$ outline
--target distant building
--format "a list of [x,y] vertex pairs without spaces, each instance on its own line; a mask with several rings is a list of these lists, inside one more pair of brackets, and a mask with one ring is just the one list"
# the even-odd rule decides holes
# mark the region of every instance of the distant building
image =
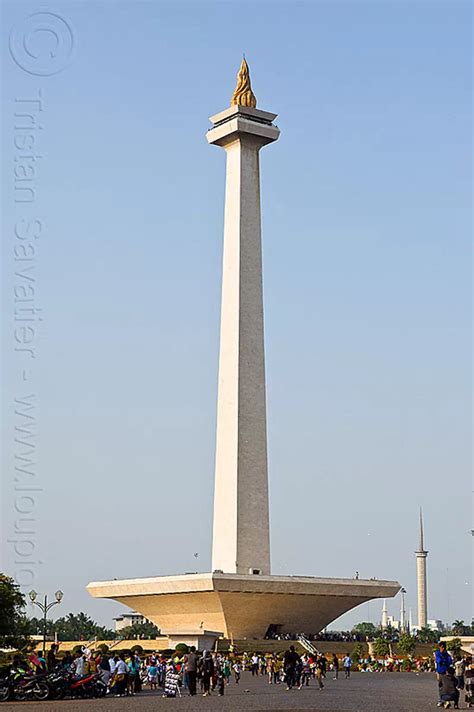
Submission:
[[387,627],[390,627],[398,631],[401,629],[401,624],[399,620],[394,619],[394,617],[389,615],[387,615]]
[[118,632],[125,628],[133,625],[146,623],[150,622],[149,620],[139,613],[135,611],[130,611],[129,613],[125,613],[113,619],[115,622],[115,631]]
[[429,619],[427,622],[427,627],[434,631],[436,631],[443,632],[446,628],[445,624],[440,620],[436,619]]

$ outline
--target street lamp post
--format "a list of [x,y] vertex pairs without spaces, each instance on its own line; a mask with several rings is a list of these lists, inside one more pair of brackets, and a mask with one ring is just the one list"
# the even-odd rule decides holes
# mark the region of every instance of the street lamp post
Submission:
[[52,607],[60,603],[62,599],[64,594],[61,590],[56,591],[55,596],[55,600],[48,604],[47,594],[44,597],[44,604],[36,600],[38,595],[35,590],[29,591],[29,596],[31,603],[38,606],[43,613],[43,646],[42,650],[43,658],[45,657],[46,643],[46,634],[47,618],[47,614]]

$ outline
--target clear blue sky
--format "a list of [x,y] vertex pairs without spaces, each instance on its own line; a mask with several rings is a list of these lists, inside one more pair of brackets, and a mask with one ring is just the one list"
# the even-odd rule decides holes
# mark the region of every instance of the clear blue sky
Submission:
[[[28,15],[46,6],[25,2],[4,4],[3,76],[4,218],[4,269],[3,568],[13,572],[14,521],[18,519],[14,468],[22,451],[15,442],[14,398],[30,395],[35,432],[28,452],[35,454],[32,524],[34,587],[39,591],[65,590],[61,613],[82,609],[106,623],[122,606],[90,599],[84,588],[90,580],[158,575],[192,570],[210,567],[211,524],[225,153],[205,143],[209,116],[227,107],[243,51],[247,56],[259,107],[278,113],[281,140],[261,153],[273,573],[396,578],[404,585],[416,619],[415,564],[418,506],[424,506],[429,573],[429,617],[470,620],[472,610],[470,304],[471,19],[469,2],[398,2],[221,3],[53,3],[45,8],[68,22],[75,42],[70,64],[61,73],[41,77],[23,71],[7,52],[10,28],[18,39]],[[36,306],[42,308],[42,322],[35,325],[35,360],[15,350],[13,289],[15,285],[14,226],[24,216],[42,220],[33,267]],[[36,131],[35,204],[19,205],[13,199],[15,99],[35,96],[43,92],[42,129]],[[33,54],[43,57],[52,38],[45,33],[28,37]],[[371,603],[344,620],[379,619],[381,604]],[[388,611],[396,615],[400,602],[392,600]]]

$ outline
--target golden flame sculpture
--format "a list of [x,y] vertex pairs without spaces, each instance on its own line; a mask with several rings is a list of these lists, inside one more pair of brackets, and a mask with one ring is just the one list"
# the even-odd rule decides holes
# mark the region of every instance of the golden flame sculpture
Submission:
[[237,105],[254,108],[255,108],[257,103],[256,98],[252,91],[251,87],[249,69],[249,68],[244,56],[237,77],[237,84],[230,102],[230,106]]

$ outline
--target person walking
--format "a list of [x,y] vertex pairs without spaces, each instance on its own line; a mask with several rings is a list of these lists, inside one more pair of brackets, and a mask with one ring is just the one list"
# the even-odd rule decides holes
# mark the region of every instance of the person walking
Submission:
[[121,697],[125,696],[127,687],[129,669],[125,661],[125,657],[123,653],[121,653],[115,668],[115,677],[116,697]]
[[299,689],[305,686],[309,686],[309,682],[311,677],[310,661],[308,656],[304,655],[301,659],[302,666],[302,670],[300,680]]
[[268,676],[268,682],[269,684],[273,684],[274,680],[274,675],[276,667],[276,662],[274,656],[272,656],[269,661],[268,666],[267,664]]
[[210,687],[211,679],[214,673],[214,663],[210,651],[204,649],[201,661],[202,683],[204,693],[203,691],[203,696],[207,696],[210,695]]
[[239,684],[240,679],[242,670],[242,667],[238,659],[232,666],[233,668],[235,684]]
[[137,650],[135,653],[132,657],[134,658],[136,664],[135,685],[135,692],[140,693],[142,689],[142,682],[141,675],[142,663]]
[[137,673],[139,673],[139,667],[137,664],[134,654],[132,653],[130,657],[126,661],[127,667],[128,667],[126,687],[127,689],[127,694],[132,696],[135,695],[135,686]]
[[189,694],[192,696],[196,695],[196,685],[197,677],[198,661],[198,657],[195,646],[191,646],[189,651],[186,655],[184,659],[184,663],[185,671],[187,675]]
[[222,669],[225,682],[228,685],[230,682],[231,672],[232,674],[231,664],[230,660],[226,655],[222,663]]
[[259,659],[258,655],[254,654],[251,659],[251,666],[252,676],[254,676],[258,675],[259,665]]
[[348,653],[346,653],[346,655],[343,660],[343,665],[345,677],[346,679],[350,678],[350,674],[352,665],[352,660]]
[[296,667],[300,660],[299,654],[298,656],[293,645],[291,645],[289,649],[285,652],[284,657],[284,668],[286,684],[287,684],[286,690],[290,690],[296,683]]
[[334,677],[333,678],[334,680],[338,680],[339,665],[339,661],[337,655],[333,653],[332,659],[332,663],[333,673]]
[[326,658],[322,655],[318,655],[316,663],[316,676],[318,684],[319,689],[324,689],[323,678],[325,677],[326,667]]

